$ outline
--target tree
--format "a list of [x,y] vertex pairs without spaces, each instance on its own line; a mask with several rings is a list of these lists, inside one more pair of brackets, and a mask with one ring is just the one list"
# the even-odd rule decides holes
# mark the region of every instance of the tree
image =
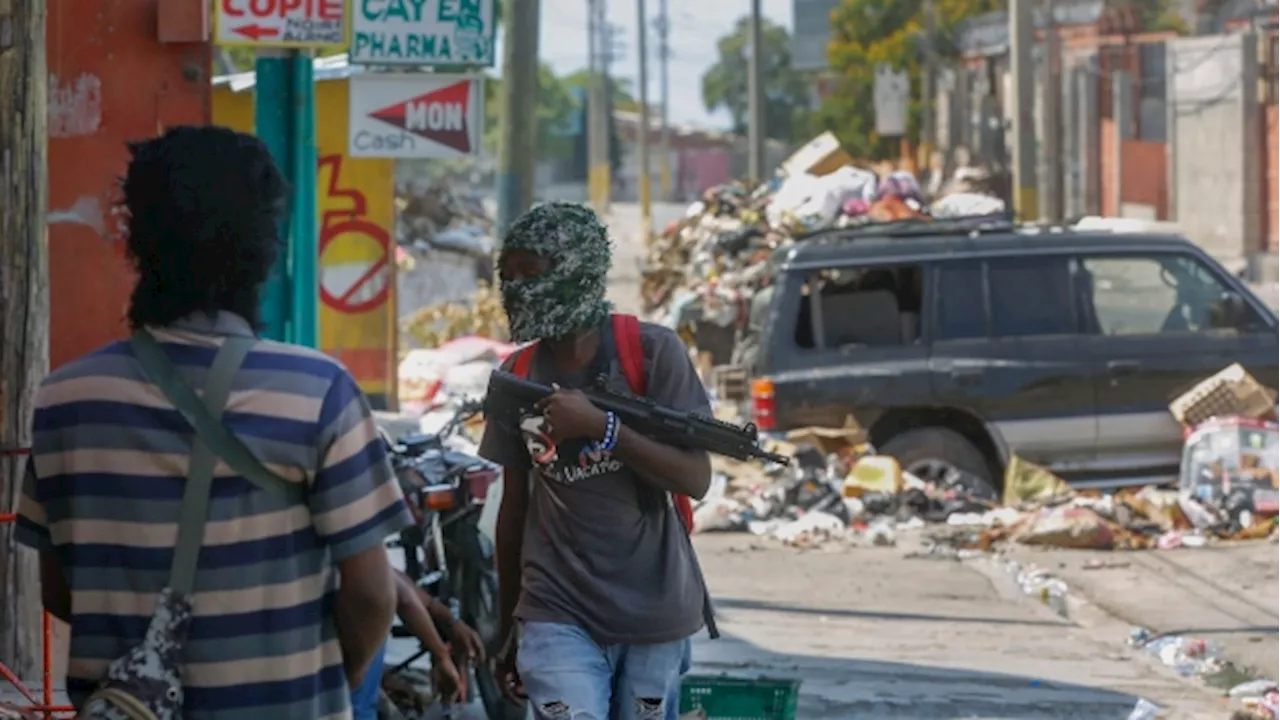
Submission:
[[[615,109],[627,111],[634,111],[638,109],[638,102],[631,90],[632,85],[630,79],[614,77],[610,79],[613,87],[612,105]],[[589,69],[583,68],[563,76],[562,81],[565,86],[571,93],[581,91],[584,97],[589,93],[591,82],[591,74]]]
[[[0,333],[7,341],[0,345],[0,449],[29,447],[34,394],[48,367],[48,295],[46,215],[48,200],[46,100],[45,0],[13,0],[0,4],[0,22],[11,45],[0,52],[0,96],[6,105],[0,115],[0,156],[6,158],[6,172],[0,184],[0,299]],[[36,554],[15,546],[12,523],[0,525],[0,660],[22,678],[39,677],[41,650],[41,606]],[[20,496],[25,457],[0,454],[0,507],[12,513]]]
[[[768,137],[784,140],[798,140],[806,132],[805,119],[810,102],[810,87],[804,76],[792,67],[791,40],[787,29],[762,19],[763,68],[765,129]],[[748,60],[747,49],[750,31],[750,18],[743,16],[732,31],[717,41],[718,61],[702,76],[702,94],[707,111],[727,110],[731,116],[733,133],[746,134],[748,127]]]
[[[567,131],[578,105],[567,87],[548,65],[541,63],[539,69],[539,86],[536,119],[538,126],[537,145],[540,160],[568,157],[572,152],[572,139]],[[492,153],[496,153],[498,136],[498,119],[501,113],[501,94],[499,90],[501,78],[486,77],[485,88],[485,107],[486,121],[485,146]]]
[[[828,61],[835,78],[835,88],[812,117],[813,130],[832,130],[854,157],[878,159],[898,154],[896,139],[881,138],[875,134],[873,86],[875,66],[882,63],[897,69],[906,69],[911,79],[912,99],[908,107],[908,136],[912,139],[918,137],[921,109],[920,88],[924,19],[924,0],[843,0],[831,14],[832,36],[828,48]],[[1003,7],[1001,0],[934,0],[936,25],[935,50],[940,62],[956,55],[957,31],[962,20]]]

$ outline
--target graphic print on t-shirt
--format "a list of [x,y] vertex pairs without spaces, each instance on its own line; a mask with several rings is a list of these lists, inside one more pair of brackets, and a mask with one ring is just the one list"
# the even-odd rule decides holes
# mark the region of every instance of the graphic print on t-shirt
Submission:
[[566,485],[580,481],[619,472],[623,467],[622,463],[613,457],[611,453],[590,442],[574,443],[581,446],[576,453],[566,452],[570,457],[575,457],[576,463],[560,457],[559,449],[551,438],[546,418],[541,415],[525,415],[520,422],[521,434],[531,458],[541,477]]

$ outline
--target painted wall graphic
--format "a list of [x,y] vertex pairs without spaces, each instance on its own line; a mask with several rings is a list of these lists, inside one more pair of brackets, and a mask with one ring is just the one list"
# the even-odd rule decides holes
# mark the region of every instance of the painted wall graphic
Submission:
[[[394,307],[394,273],[392,233],[394,225],[394,160],[355,158],[347,156],[348,128],[347,120],[348,86],[346,79],[316,82],[317,116],[327,120],[317,124],[319,241],[320,348],[346,365],[376,407],[383,407],[393,389],[395,355],[392,348]],[[214,89],[213,122],[244,131],[253,131],[253,90],[235,93],[225,86]]]
[[[321,195],[335,206],[323,212],[318,244],[320,256],[320,299],[324,305],[339,313],[356,314],[370,311],[386,303],[389,297],[391,272],[389,235],[383,227],[367,220],[367,202],[363,193],[343,186],[342,171],[343,155],[329,155],[319,159],[319,177],[328,176],[328,183],[318,183],[324,190]],[[340,207],[349,203],[348,209]]]

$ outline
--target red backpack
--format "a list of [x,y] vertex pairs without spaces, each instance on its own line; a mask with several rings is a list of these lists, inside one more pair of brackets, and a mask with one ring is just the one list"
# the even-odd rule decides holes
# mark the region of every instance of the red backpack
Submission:
[[[620,368],[634,394],[639,397],[645,397],[647,392],[647,380],[644,367],[644,358],[640,335],[640,325],[636,316],[623,314],[612,314],[613,331]],[[512,374],[526,380],[529,376],[537,345],[537,341],[517,351],[512,368]],[[672,493],[673,503],[687,532],[692,533],[693,525],[693,512],[691,499],[685,495]]]

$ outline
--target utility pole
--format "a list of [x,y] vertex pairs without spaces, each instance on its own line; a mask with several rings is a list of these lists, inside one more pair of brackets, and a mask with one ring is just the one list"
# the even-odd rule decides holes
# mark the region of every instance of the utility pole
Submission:
[[613,139],[615,101],[616,93],[612,71],[612,64],[621,57],[624,49],[620,43],[623,31],[621,27],[608,22],[605,3],[601,0],[598,21],[601,35],[598,41],[601,55],[602,85],[599,122],[601,129],[601,179],[603,212],[608,212],[611,204],[613,185]]
[[650,242],[652,231],[652,222],[650,156],[650,133],[648,99],[647,16],[645,0],[637,0],[638,24],[637,50],[638,54],[639,114],[638,120],[639,188],[640,216],[640,234],[646,245]]
[[1051,222],[1063,220],[1062,193],[1062,83],[1060,73],[1060,40],[1049,1],[1042,6],[1047,19],[1046,34],[1041,61],[1041,136],[1040,213],[1041,220]]
[[538,44],[540,0],[520,0],[502,3],[505,28],[502,93],[502,112],[499,123],[498,230],[501,234],[532,205],[534,178],[537,123],[532,120],[536,114],[538,90]]
[[749,145],[748,175],[757,182],[764,182],[765,115],[764,110],[762,20],[761,0],[751,0],[750,43],[748,62],[748,101],[749,121],[748,125]]
[[659,39],[660,83],[661,125],[659,145],[660,149],[660,199],[665,202],[672,200],[670,157],[669,119],[669,64],[671,52],[669,43],[670,25],[668,6],[668,0],[659,0],[659,15],[655,22],[655,26]]
[[588,103],[589,181],[590,200],[597,213],[602,214],[608,211],[612,185],[612,177],[609,124],[611,86],[609,80],[609,72],[614,53],[614,33],[606,18],[605,0],[588,0],[588,29],[592,69]]
[[598,14],[597,7],[602,0],[587,0],[588,76],[586,124],[587,142],[587,176],[588,200],[597,212],[603,212],[599,182],[601,130],[599,115],[602,104],[601,83],[600,31],[598,25]]
[[[49,311],[46,218],[48,208],[47,129],[46,0],[0,0],[0,96],[6,104],[0,115],[0,161],[4,166],[0,204],[0,336],[6,339],[0,346],[0,513],[14,512],[20,494],[26,457],[8,452],[13,449],[31,447],[30,422],[34,393],[48,369],[48,333]],[[21,678],[40,678],[42,611],[38,565],[35,553],[15,550],[12,522],[0,524],[0,660]]]
[[1034,110],[1034,91],[1035,87],[1032,49],[1034,40],[1033,27],[1033,0],[1009,0],[1010,50],[1013,91],[1013,156],[1012,160],[1014,205],[1016,214],[1022,221],[1037,217],[1039,209],[1037,199]]
[[923,9],[924,19],[924,40],[923,44],[924,64],[922,80],[922,136],[921,140],[923,161],[921,169],[921,177],[930,165],[932,152],[937,141],[935,101],[936,102],[935,80],[936,76],[936,54],[935,50],[936,34],[935,6],[933,0],[925,0]]

